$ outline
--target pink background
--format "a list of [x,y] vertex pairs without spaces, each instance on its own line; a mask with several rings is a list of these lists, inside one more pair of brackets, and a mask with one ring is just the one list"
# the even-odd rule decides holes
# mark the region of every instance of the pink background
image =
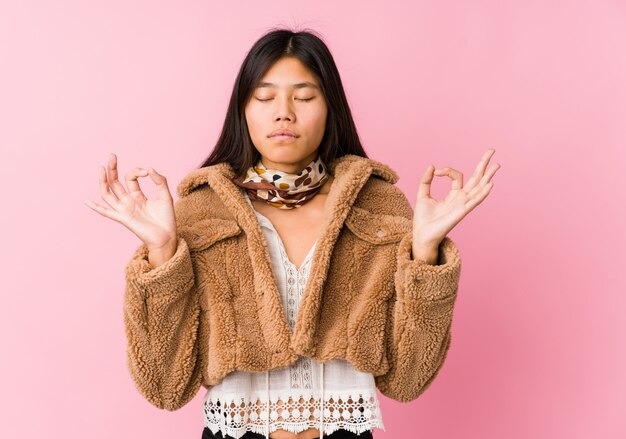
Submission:
[[[0,137],[2,172],[2,337],[0,437],[101,438],[201,438],[203,390],[179,412],[158,411],[140,396],[127,373],[122,315],[123,268],[140,241],[129,230],[82,205],[83,198],[101,203],[96,171],[111,151],[118,154],[122,176],[134,166],[153,167],[167,176],[172,191],[183,176],[201,163],[217,139],[236,72],[252,43],[273,25],[310,27],[322,33],[335,57],[366,149],[371,157],[391,165],[402,176],[398,184],[414,204],[418,178],[430,163],[460,169],[467,180],[487,147],[497,148],[493,161],[501,164],[492,193],[449,234],[462,249],[463,265],[451,350],[437,381],[417,400],[405,405],[380,396],[387,433],[375,429],[375,438],[626,438],[626,307],[623,258],[625,240],[626,4],[622,1],[524,1],[315,2],[273,1],[269,2],[147,1],[3,1],[0,5]],[[433,193],[439,199],[447,194],[449,179],[435,179]],[[146,193],[154,195],[152,184],[145,180]]]

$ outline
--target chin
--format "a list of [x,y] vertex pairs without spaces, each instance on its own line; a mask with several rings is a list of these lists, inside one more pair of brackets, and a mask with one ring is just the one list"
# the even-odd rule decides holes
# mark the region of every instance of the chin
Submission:
[[297,148],[292,145],[278,145],[270,148],[266,154],[261,153],[261,155],[270,161],[277,163],[281,163],[288,164],[301,162],[301,161],[306,159],[312,152],[307,153],[299,152]]

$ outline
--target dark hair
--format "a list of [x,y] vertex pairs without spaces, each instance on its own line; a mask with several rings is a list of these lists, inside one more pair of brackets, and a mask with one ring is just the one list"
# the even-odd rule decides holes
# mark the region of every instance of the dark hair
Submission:
[[243,175],[248,168],[256,164],[261,156],[254,146],[249,134],[245,117],[245,104],[267,70],[282,57],[291,56],[300,60],[312,73],[320,85],[327,102],[328,110],[324,135],[318,149],[322,161],[327,164],[336,158],[349,154],[367,157],[359,139],[336,64],[327,46],[314,32],[305,30],[296,32],[286,29],[273,29],[257,40],[248,53],[241,66],[235,81],[221,134],[213,151],[199,168],[223,162],[229,162],[237,176]]

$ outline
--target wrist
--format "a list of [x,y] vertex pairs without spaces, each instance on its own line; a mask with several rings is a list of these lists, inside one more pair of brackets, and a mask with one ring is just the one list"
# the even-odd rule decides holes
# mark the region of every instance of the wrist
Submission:
[[438,260],[439,252],[439,243],[431,243],[433,242],[425,243],[414,240],[412,244],[411,251],[411,260],[419,259],[431,265],[436,265]]
[[177,248],[178,238],[174,239],[167,242],[167,243],[161,246],[149,249],[148,252],[148,259],[151,266],[155,268],[163,264],[173,257],[176,252]]

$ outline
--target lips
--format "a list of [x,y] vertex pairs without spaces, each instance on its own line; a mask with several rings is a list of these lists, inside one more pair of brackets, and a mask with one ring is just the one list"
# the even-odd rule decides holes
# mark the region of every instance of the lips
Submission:
[[297,137],[297,135],[293,132],[289,130],[284,129],[280,129],[275,131],[270,134],[270,137],[282,136]]

